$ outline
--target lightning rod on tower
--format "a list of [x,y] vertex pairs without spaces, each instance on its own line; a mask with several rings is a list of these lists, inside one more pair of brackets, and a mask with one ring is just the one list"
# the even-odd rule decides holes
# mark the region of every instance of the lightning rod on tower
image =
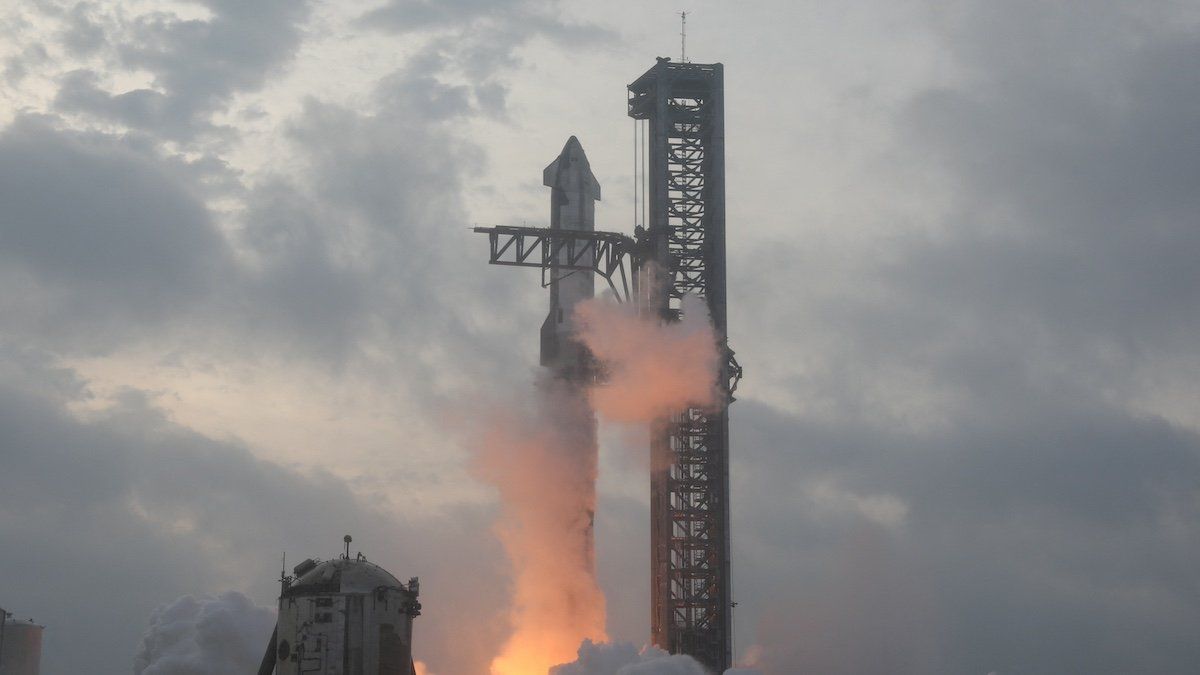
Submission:
[[681,62],[687,63],[686,54],[686,23],[687,11],[680,11],[681,21]]

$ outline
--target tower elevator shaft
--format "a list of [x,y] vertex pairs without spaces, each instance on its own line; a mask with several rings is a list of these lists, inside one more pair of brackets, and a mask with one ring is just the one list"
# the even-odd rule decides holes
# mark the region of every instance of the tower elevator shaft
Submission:
[[722,389],[717,409],[687,407],[656,421],[651,431],[652,640],[667,651],[691,655],[718,673],[732,665],[730,561],[729,460],[728,403],[740,372],[727,345],[725,243],[723,65],[679,63],[662,58],[628,87],[628,115],[645,122],[647,210],[645,240],[648,248],[641,268],[634,271],[636,298],[643,311],[664,321],[679,320],[687,293],[704,298],[720,346],[725,352],[717,385]]

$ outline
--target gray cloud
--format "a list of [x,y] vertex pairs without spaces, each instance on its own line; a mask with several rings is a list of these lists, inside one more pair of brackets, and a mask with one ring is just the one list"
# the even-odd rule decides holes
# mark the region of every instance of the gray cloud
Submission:
[[213,13],[210,20],[181,19],[174,15],[158,13],[137,18],[132,28],[135,41],[118,47],[122,58],[127,66],[147,68],[156,73],[163,87],[174,95],[184,96],[203,105],[209,97],[220,98],[233,91],[257,88],[272,70],[290,56],[299,43],[299,23],[308,16],[309,3],[281,0],[247,3],[234,0],[208,0],[202,4]]
[[8,288],[4,296],[9,331],[50,331],[70,341],[80,320],[108,331],[123,322],[152,323],[207,295],[212,283],[229,265],[228,252],[201,199],[169,163],[153,161],[128,144],[105,136],[56,131],[47,121],[28,117],[19,119],[0,135],[0,197],[6,205],[0,217],[0,252]]
[[70,9],[64,12],[65,27],[60,36],[60,41],[69,53],[75,56],[87,56],[99,52],[108,42],[106,27],[96,16],[97,3],[76,2]]
[[385,4],[364,14],[357,22],[361,27],[406,35],[430,35],[430,49],[439,63],[437,69],[449,68],[464,75],[471,84],[475,99],[485,112],[501,116],[505,111],[508,86],[502,75],[520,65],[518,49],[535,38],[543,38],[573,47],[610,48],[621,40],[619,34],[594,24],[573,22],[563,18],[557,0],[505,0],[501,2],[482,2],[478,0],[456,0],[449,2],[431,2],[427,0],[390,0]]
[[103,20],[95,16],[105,7],[97,3],[79,3],[67,11],[48,9],[51,14],[60,14],[65,24],[62,38],[64,46],[73,54],[84,56],[102,52],[122,68],[147,71],[154,76],[154,88],[142,88],[121,92],[108,92],[97,85],[95,74],[79,70],[64,77],[55,105],[63,112],[85,113],[174,140],[191,141],[199,134],[227,139],[236,134],[232,128],[214,126],[210,116],[224,107],[234,93],[258,90],[269,76],[280,71],[290,60],[301,41],[301,26],[309,15],[310,3],[287,0],[252,2],[208,0],[200,4],[212,14],[207,19],[188,19],[169,11],[157,11],[128,18],[120,12],[109,12]]
[[28,73],[28,66],[41,64],[48,60],[49,56],[44,45],[35,44],[27,47],[19,54],[5,59],[4,77],[11,84],[16,84],[23,80]]
[[369,11],[359,20],[363,25],[406,33],[434,29],[500,30],[498,44],[509,46],[538,34],[553,39],[591,42],[612,36],[609,32],[591,25],[571,22],[561,18],[557,0],[504,0],[500,2],[489,2],[477,0],[454,0],[450,2],[431,2],[427,0],[390,0],[383,6]]
[[[1188,627],[1200,620],[1200,605],[1187,598],[1196,580],[1188,562],[1200,553],[1195,537],[1178,529],[1200,516],[1194,477],[1200,473],[1200,438],[1158,420],[1140,420],[1113,410],[1090,410],[1090,420],[1055,407],[1021,418],[962,424],[942,433],[906,434],[894,428],[823,423],[744,402],[735,421],[741,455],[734,494],[752,491],[780,496],[778,500],[739,499],[736,511],[740,574],[789,581],[790,591],[744,578],[738,585],[740,602],[764,609],[756,629],[767,650],[768,672],[1127,672],[1144,668],[1157,672],[1184,672],[1198,655]],[[887,496],[907,505],[906,516],[896,529],[879,527],[853,511],[829,512],[811,495],[824,483],[860,496]]]
[[[245,316],[247,332],[285,337],[317,359],[341,363],[355,360],[380,345],[435,345],[403,359],[402,367],[430,385],[433,398],[459,387],[447,378],[493,379],[498,372],[523,373],[488,321],[505,313],[497,299],[514,297],[522,279],[488,270],[481,262],[478,236],[470,233],[461,194],[484,160],[480,149],[457,133],[455,125],[475,110],[462,87],[442,84],[415,66],[382,77],[369,107],[357,110],[309,99],[287,128],[287,136],[299,153],[300,178],[264,181],[248,194],[237,244],[253,251],[259,263],[247,271],[239,289],[223,297],[239,299],[239,308],[230,310],[226,302],[215,303],[222,315]],[[457,365],[445,369],[446,357]]]
[[[0,274],[21,284],[5,284],[3,336],[15,345],[2,361],[13,372],[0,396],[0,462],[0,542],[22,556],[0,560],[0,577],[29,579],[27,592],[9,594],[6,606],[27,608],[50,626],[46,646],[47,672],[125,672],[151,609],[182,595],[240,588],[269,603],[278,551],[319,556],[347,530],[368,544],[367,553],[400,574],[422,574],[429,613],[419,621],[420,656],[440,672],[481,672],[503,635],[504,567],[478,562],[503,559],[487,532],[491,517],[484,508],[464,506],[406,521],[371,507],[364,492],[326,474],[307,475],[256,459],[237,442],[212,440],[170,422],[149,393],[131,390],[105,412],[80,421],[64,409],[88,396],[86,385],[30,344],[51,348],[59,354],[105,354],[136,341],[209,358],[299,356],[308,364],[342,366],[371,359],[388,378],[404,372],[425,387],[430,408],[462,393],[463,384],[497,371],[523,372],[490,323],[497,316],[516,326],[507,302],[517,281],[508,275],[492,277],[476,256],[460,253],[478,242],[467,230],[459,195],[480,151],[453,132],[453,122],[473,110],[458,89],[403,70],[381,82],[375,106],[359,111],[310,100],[287,133],[303,165],[289,176],[268,176],[249,188],[212,155],[188,162],[165,152],[152,136],[69,131],[55,118],[21,118],[0,135],[0,157],[10,209],[4,220]],[[206,199],[236,199],[241,204],[223,233]],[[115,607],[101,630],[72,608],[82,605]],[[456,636],[472,625],[473,645],[465,649]]]
[[[213,128],[209,118],[233,93],[256,89],[294,53],[308,9],[303,3],[212,3],[210,18],[191,20],[163,11],[128,19],[108,14],[102,5],[48,6],[69,31],[103,32],[123,67],[150,70],[156,85],[115,94],[101,88],[99,73],[84,68],[63,75],[53,106],[87,122],[118,121],[136,131],[124,136],[68,132],[49,119],[21,147],[32,154],[53,143],[109,149],[138,169],[130,178],[120,168],[86,162],[70,167],[62,177],[92,185],[129,211],[130,223],[116,223],[84,195],[63,199],[55,180],[26,185],[20,199],[31,206],[10,216],[8,228],[40,237],[41,253],[58,259],[14,261],[5,272],[29,285],[38,299],[9,298],[9,305],[26,312],[16,324],[63,347],[55,338],[76,333],[67,323],[103,326],[112,343],[145,330],[183,330],[190,343],[204,342],[262,353],[282,349],[341,364],[366,352],[368,344],[437,342],[477,374],[495,364],[516,365],[498,354],[498,342],[480,331],[482,317],[498,315],[498,305],[479,296],[498,297],[519,283],[512,275],[492,275],[459,252],[478,242],[469,234],[460,194],[466,179],[478,174],[485,157],[454,125],[497,104],[503,96],[497,83],[445,84],[446,50],[433,45],[378,82],[369,105],[355,110],[310,98],[286,126],[286,138],[302,164],[282,176],[260,175],[252,189],[220,160],[218,143],[198,159],[180,160],[158,143],[164,139],[188,139],[199,130],[231,140],[237,132]],[[77,267],[61,257],[89,240],[73,234],[87,222],[86,234],[135,260],[127,266],[98,250],[85,253],[95,265]],[[213,197],[237,202],[242,208],[222,214],[226,243],[204,201]],[[81,274],[110,274],[58,292],[53,275]],[[37,205],[55,201],[81,210],[58,216],[55,228],[44,225],[53,212]],[[433,382],[458,374],[418,361],[419,376]],[[107,305],[124,303],[139,313],[112,313]],[[131,243],[140,226],[148,230],[147,242]],[[170,252],[154,250],[155,240],[178,247]],[[157,176],[159,182],[141,186],[134,179]],[[432,290],[423,284],[434,277],[442,281]],[[16,138],[23,128],[13,127],[7,137]],[[55,237],[71,239],[59,248]],[[174,236],[172,227],[192,236]]]
[[[1035,320],[1053,320],[1056,328],[1076,327],[1080,341],[1113,340],[1126,349],[1193,332],[1200,277],[1189,256],[1200,247],[1200,237],[1192,223],[1200,201],[1190,178],[1200,172],[1200,121],[1179,112],[1200,102],[1200,85],[1184,65],[1200,57],[1200,39],[1172,35],[1137,46],[1112,45],[1104,51],[1119,62],[1087,78],[1075,78],[1080,66],[1067,70],[1063,64],[1083,57],[1078,53],[1047,55],[1046,68],[1020,76],[992,72],[961,89],[930,92],[916,98],[904,121],[916,139],[945,168],[960,198],[959,221],[945,241],[933,242],[920,261],[903,260],[908,274],[949,306],[968,304],[1007,314],[1036,313]],[[1038,56],[1049,49],[1028,36],[1009,46]]]
[[[89,70],[76,70],[65,75],[60,82],[60,87],[54,102],[56,109],[71,112],[84,112],[104,120],[116,121],[135,129],[151,131],[169,138],[186,138],[194,132],[197,122],[195,115],[182,113],[177,102],[167,94],[151,89],[144,88],[131,90],[120,94],[111,94],[99,87],[97,73]],[[207,131],[228,138],[232,132],[229,128],[219,130],[207,124],[201,124]]]
[[[738,568],[797,586],[786,598],[762,583],[739,582],[742,603],[764,608],[758,629],[768,672],[1187,672],[1200,656],[1189,628],[1200,622],[1194,591],[1200,509],[1200,435],[1134,404],[1151,373],[1194,358],[1198,278],[1191,261],[1200,251],[1194,220],[1200,204],[1188,181],[1197,174],[1195,117],[1179,113],[1200,106],[1200,86],[1183,63],[1195,58],[1200,36],[1167,21],[1166,3],[1125,10],[1117,6],[967,3],[941,17],[938,35],[963,73],[956,82],[914,94],[892,119],[898,140],[890,153],[946,190],[950,206],[938,227],[906,232],[900,217],[882,238],[844,242],[840,257],[796,271],[780,266],[764,277],[761,261],[812,259],[800,245],[760,252],[758,269],[745,266],[747,302],[794,309],[777,313],[746,311],[752,335],[787,335],[788,342],[771,342],[774,360],[786,351],[804,358],[802,374],[777,380],[799,404],[795,410],[769,409],[749,399],[735,405],[735,447],[742,455],[734,494],[778,495],[781,501],[744,498],[735,506],[743,552]],[[904,518],[882,526],[856,507],[873,497],[904,505]],[[841,554],[864,531],[873,544]],[[831,509],[825,489],[841,494]]]
[[[6,608],[27,608],[47,625],[45,672],[126,673],[151,610],[186,594],[242,588],[262,603],[271,603],[280,550],[296,556],[333,555],[344,532],[353,532],[370,557],[399,575],[420,574],[428,613],[417,622],[422,637],[418,655],[447,672],[477,672],[499,639],[500,595],[488,591],[500,585],[499,568],[455,569],[454,563],[497,558],[500,552],[486,535],[487,513],[471,508],[421,518],[391,515],[375,507],[340,480],[326,474],[307,475],[254,458],[242,445],[203,437],[168,421],[143,392],[129,391],[116,406],[86,421],[68,414],[62,407],[87,391],[67,370],[48,371],[37,353],[6,352],[0,400],[0,540],[5,541],[0,577],[24,582],[6,586]],[[452,638],[465,626],[475,626],[476,646],[465,649]],[[104,622],[79,607],[106,607]]]
[[[55,128],[53,119],[21,118],[0,137],[0,164],[10,210],[0,220],[8,261],[1,271],[24,289],[4,296],[13,332],[35,336],[62,350],[103,351],[128,339],[184,331],[186,341],[266,354],[280,349],[338,365],[357,359],[380,343],[443,345],[429,360],[451,352],[464,368],[452,372],[422,358],[406,361],[439,390],[441,379],[494,369],[520,370],[493,335],[485,335],[479,317],[501,315],[496,298],[512,294],[520,280],[513,275],[494,275],[464,250],[477,250],[477,236],[469,233],[460,190],[484,160],[478,148],[455,132],[453,124],[475,110],[463,87],[444,85],[417,66],[383,77],[370,110],[354,110],[310,99],[286,134],[302,163],[292,176],[267,176],[250,190],[213,155],[189,163],[164,154],[146,137],[73,132]],[[237,226],[228,242],[204,200],[213,197],[238,199],[244,207],[231,216]],[[78,326],[95,329],[81,336]]]

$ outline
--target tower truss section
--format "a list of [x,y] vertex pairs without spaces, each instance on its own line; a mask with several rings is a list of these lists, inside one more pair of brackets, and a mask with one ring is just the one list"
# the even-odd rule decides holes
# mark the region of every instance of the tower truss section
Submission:
[[644,311],[665,321],[677,321],[684,310],[682,298],[689,293],[704,298],[724,355],[717,387],[722,389],[717,408],[688,407],[656,422],[651,432],[652,640],[667,651],[691,655],[718,673],[729,667],[732,659],[732,618],[731,614],[728,403],[741,371],[727,346],[725,247],[723,65],[680,63],[663,58],[628,87],[628,115],[645,123],[646,259],[635,272],[635,294]]

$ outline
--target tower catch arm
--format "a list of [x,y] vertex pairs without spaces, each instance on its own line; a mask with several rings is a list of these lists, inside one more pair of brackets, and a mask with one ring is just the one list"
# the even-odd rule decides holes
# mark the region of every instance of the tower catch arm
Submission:
[[569,230],[552,230],[548,228],[498,226],[494,227],[475,227],[474,232],[487,234],[489,238],[489,264],[511,266],[537,268],[543,271],[543,287],[548,286],[547,272],[593,272],[604,279],[620,301],[626,301],[630,298],[629,279],[626,269],[626,258],[634,256],[638,250],[638,242],[626,235],[613,232]]

